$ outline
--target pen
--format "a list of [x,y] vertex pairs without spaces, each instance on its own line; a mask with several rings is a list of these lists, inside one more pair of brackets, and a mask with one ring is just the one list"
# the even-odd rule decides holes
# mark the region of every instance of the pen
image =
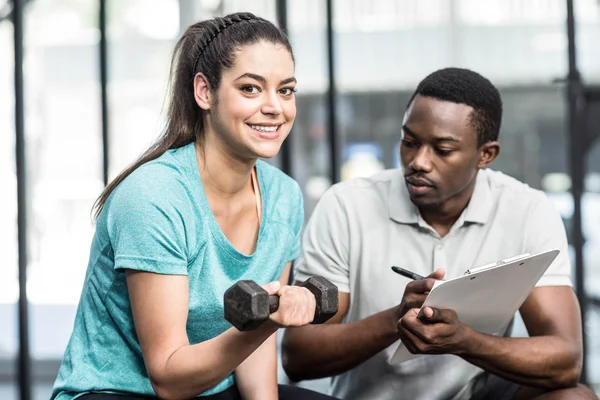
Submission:
[[397,266],[392,266],[391,269],[395,272],[401,275],[410,279],[417,280],[425,279],[424,277],[420,275]]

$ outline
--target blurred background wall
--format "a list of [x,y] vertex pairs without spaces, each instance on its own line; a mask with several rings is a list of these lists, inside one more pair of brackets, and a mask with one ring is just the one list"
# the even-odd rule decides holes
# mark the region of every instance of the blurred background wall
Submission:
[[[563,216],[571,238],[574,263],[577,248],[581,248],[582,282],[578,295],[585,301],[586,380],[600,389],[600,259],[600,148],[591,140],[580,142],[583,186],[581,206],[583,244],[572,235],[573,202],[570,152],[573,133],[569,123],[567,0],[61,0],[20,0],[23,41],[23,90],[24,200],[17,197],[17,179],[15,98],[15,3],[0,0],[0,315],[0,399],[15,400],[19,398],[19,277],[18,202],[27,216],[22,232],[26,245],[24,263],[27,273],[28,347],[31,357],[28,386],[33,399],[47,399],[71,329],[86,267],[93,228],[90,209],[106,178],[111,179],[156,138],[164,120],[164,99],[172,48],[181,32],[192,22],[237,11],[249,11],[285,26],[295,51],[298,83],[296,124],[283,152],[272,162],[294,177],[304,190],[307,219],[320,196],[335,181],[398,166],[398,147],[403,110],[418,81],[433,70],[448,66],[470,67],[489,78],[500,88],[506,108],[500,138],[503,151],[493,167],[547,192]],[[600,0],[574,0],[575,54],[583,88],[580,99],[587,99],[584,113],[579,113],[580,131],[600,133],[600,107],[593,102],[600,86]],[[101,27],[99,13],[102,4],[105,18],[106,101],[103,109],[100,49]],[[326,381],[303,382],[304,386],[326,390]]]

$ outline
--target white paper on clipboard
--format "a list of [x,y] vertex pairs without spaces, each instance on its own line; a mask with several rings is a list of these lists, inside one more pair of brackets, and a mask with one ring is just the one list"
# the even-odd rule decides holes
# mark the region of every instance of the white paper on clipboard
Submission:
[[[497,335],[503,332],[531,291],[559,253],[558,249],[531,255],[521,255],[465,271],[465,275],[445,281],[436,282],[422,306],[444,309],[453,309],[457,313],[459,320],[479,332]],[[391,364],[396,364],[423,356],[410,353],[406,347],[400,341],[394,353],[387,361]]]

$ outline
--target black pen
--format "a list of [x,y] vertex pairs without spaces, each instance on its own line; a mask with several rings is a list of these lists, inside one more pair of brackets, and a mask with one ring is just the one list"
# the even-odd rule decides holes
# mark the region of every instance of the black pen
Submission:
[[417,280],[425,279],[425,277],[397,266],[392,266],[391,269],[395,272],[401,275],[410,279]]

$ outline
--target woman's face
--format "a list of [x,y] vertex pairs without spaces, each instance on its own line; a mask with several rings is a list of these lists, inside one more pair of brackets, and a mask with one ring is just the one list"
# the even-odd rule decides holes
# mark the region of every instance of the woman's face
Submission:
[[294,64],[291,54],[283,45],[264,41],[242,47],[237,53],[232,67],[223,72],[219,89],[210,109],[210,128],[232,154],[243,159],[270,158],[276,156],[283,142],[289,133],[296,117]]

